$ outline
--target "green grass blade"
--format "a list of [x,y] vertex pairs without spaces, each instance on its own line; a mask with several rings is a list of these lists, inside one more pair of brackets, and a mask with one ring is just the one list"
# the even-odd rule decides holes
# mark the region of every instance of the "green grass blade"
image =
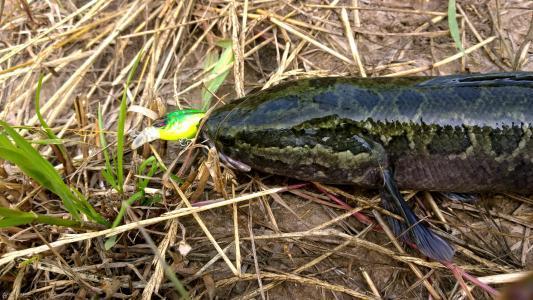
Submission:
[[113,168],[112,168],[110,159],[109,150],[108,150],[104,132],[104,126],[101,108],[99,104],[97,112],[97,118],[99,130],[99,139],[103,154],[104,154],[105,163],[105,167],[102,173],[105,180],[114,188],[118,191],[117,181],[113,172]]
[[127,104],[127,83],[124,88],[124,91],[120,107],[119,114],[117,134],[117,157],[115,169],[117,177],[117,189],[121,194],[123,191],[124,176],[123,165],[123,160],[124,138],[124,129],[126,116]]
[[[152,177],[159,169],[159,167],[157,163],[154,163],[146,175],[148,177]],[[148,186],[149,180],[150,179],[143,179],[139,184],[139,190],[144,190]]]
[[458,49],[462,52],[464,51],[461,40],[458,23],[457,24],[456,7],[456,1],[454,0],[448,0],[448,20],[449,28],[452,38],[454,41],[457,48]]
[[168,279],[172,282],[175,289],[180,295],[183,299],[190,299],[189,293],[188,292],[183,285],[171,268],[167,266],[167,267],[164,268],[164,272]]
[[0,228],[11,227],[15,226],[26,225],[34,223],[60,226],[74,228],[80,228],[95,229],[100,228],[94,224],[88,223],[80,221],[65,219],[58,217],[49,216],[32,212],[26,212],[4,207],[0,207],[0,217],[2,217],[0,220]]
[[109,250],[115,246],[117,242],[117,235],[114,235],[105,240],[104,245],[104,247],[106,251]]
[[[57,140],[61,141],[53,132],[50,127],[44,119],[41,114],[40,109],[40,97],[42,86],[42,82],[45,74],[41,74],[39,78],[36,90],[35,99],[35,104],[36,114],[39,121],[41,125],[45,131],[47,135],[50,140]],[[64,159],[68,159],[68,154],[63,144],[57,144],[57,146],[62,155]]]
[[7,134],[9,135],[12,140],[13,140],[14,144],[8,141],[8,144],[12,145],[14,148],[15,146],[25,153],[34,157],[36,156],[41,157],[38,151],[33,148],[28,142],[13,129],[10,125],[3,121],[0,121],[0,126],[2,126]]
[[134,194],[127,199],[127,200],[123,202],[120,210],[112,225],[112,229],[113,228],[119,225],[122,219],[123,218],[127,208],[133,204],[136,201],[140,200],[144,195],[144,191],[139,191]]
[[64,140],[62,139],[42,139],[40,140],[36,140],[30,141],[31,144],[46,145],[59,145],[64,143]]
[[11,150],[13,149],[0,148],[0,157],[5,160],[9,161],[16,165],[27,175],[44,187],[60,197],[67,211],[76,219],[80,219],[79,210],[75,203],[76,201],[69,189],[62,179],[48,162],[41,158],[33,157]]
[[18,166],[24,173],[49,190],[61,198],[66,209],[75,219],[79,219],[80,216],[75,204],[75,200],[70,190],[61,177],[50,163],[46,160],[21,136],[5,122],[0,121],[0,125],[14,142],[6,141],[7,137],[2,138],[2,148],[0,151],[0,158],[11,162]]
[[109,169],[105,169],[102,171],[102,175],[107,182],[114,188],[118,190],[118,189],[116,186],[116,180],[113,174],[111,174]]
[[[146,175],[148,177],[152,177],[159,169],[159,164],[156,159],[155,156],[150,156],[149,158],[143,161],[139,167],[138,171],[138,175],[143,175],[148,167],[149,165],[150,167]],[[137,185],[137,191],[144,191],[144,190],[147,186],[149,182],[149,179],[144,178],[140,178]]]
[[58,139],[52,131],[42,116],[41,112],[40,111],[40,95],[42,87],[42,81],[44,77],[44,74],[41,74],[39,78],[36,90],[35,98],[35,102],[36,114],[39,121],[41,125],[44,129],[49,139]]
[[36,218],[36,216],[34,213],[26,212],[14,209],[4,207],[0,207],[0,216],[6,218]]
[[3,132],[0,132],[0,147],[3,148],[10,149],[14,148],[11,142]]
[[[204,71],[211,70],[211,74],[213,74],[213,70],[215,65],[219,59],[219,55],[217,49],[215,48],[216,49],[211,49],[211,51],[207,52],[203,66]],[[212,96],[210,92],[205,88],[209,85],[208,81],[205,86],[202,87],[201,91],[201,95],[202,105],[204,105],[206,101],[210,101],[210,100]]]
[[119,113],[117,133],[117,159],[116,163],[117,185],[118,191],[122,193],[123,192],[124,176],[123,164],[124,144],[124,130],[127,111],[127,92],[130,84],[131,84],[142,55],[142,50],[137,56],[131,69],[128,75],[126,83],[124,87]]
[[19,263],[19,268],[25,266],[29,266],[40,260],[40,257],[37,255],[30,258],[26,259]]
[[[111,228],[115,228],[116,227],[120,224],[125,214],[128,207],[129,207],[135,202],[143,198],[144,196],[144,191],[139,191],[132,195],[132,196],[122,203],[120,210],[111,227]],[[117,236],[115,235],[107,239],[104,244],[106,250],[110,249],[116,244],[116,240]]]
[[98,223],[107,227],[109,227],[110,223],[100,214],[96,211],[92,205],[88,202],[87,198],[76,189],[72,187],[71,191],[77,196],[77,203],[80,208],[80,210],[92,220]]
[[0,220],[0,228],[14,227],[17,226],[26,225],[30,224],[34,222],[36,218],[34,217],[21,216],[19,217],[5,217],[1,219]]
[[45,188],[60,197],[66,210],[71,214],[74,220],[79,221],[81,213],[86,214],[88,218],[101,224],[107,224],[107,221],[99,214],[94,209],[78,191],[67,186],[60,175],[55,169],[52,164],[43,158],[34,148],[7,123],[0,121],[0,125],[5,132],[0,132],[0,159],[6,160],[18,166],[21,171]]
[[156,160],[155,156],[151,156],[142,162],[138,169],[138,173],[139,175],[143,174],[149,165],[153,165],[154,161]]

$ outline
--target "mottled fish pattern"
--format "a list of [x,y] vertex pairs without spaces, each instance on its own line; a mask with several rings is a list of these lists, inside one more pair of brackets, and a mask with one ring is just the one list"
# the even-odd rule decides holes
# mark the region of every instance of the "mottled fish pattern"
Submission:
[[384,206],[403,216],[407,225],[390,219],[397,234],[411,227],[409,238],[428,256],[440,260],[450,260],[453,256],[453,248],[421,224],[402,198],[397,189],[406,189],[468,193],[510,191],[527,194],[533,193],[533,73],[494,73],[489,74],[436,77],[372,78],[316,78],[287,82],[245,97],[215,110],[206,121],[207,134],[221,152],[258,170],[305,180],[336,184],[348,184],[380,189]]
[[382,184],[380,169],[386,167],[394,168],[394,178],[400,188],[422,190],[463,192],[506,191],[533,193],[533,73],[500,73],[493,74],[440,77],[376,78],[325,78],[307,79],[285,83],[238,100],[215,111],[208,119],[207,126],[209,134],[222,152],[255,168],[271,173],[309,180],[340,184],[354,184],[366,187],[378,187]]

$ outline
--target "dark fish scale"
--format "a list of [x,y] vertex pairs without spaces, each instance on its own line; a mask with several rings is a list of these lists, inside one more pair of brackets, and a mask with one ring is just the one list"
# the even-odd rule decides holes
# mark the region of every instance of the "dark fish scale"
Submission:
[[456,89],[457,95],[461,98],[467,103],[475,102],[476,101],[481,98],[481,89],[478,87],[461,87]]
[[414,117],[419,108],[421,104],[425,102],[424,94],[418,92],[410,89],[405,89],[407,90],[402,91],[398,97],[401,101],[396,102],[397,107],[400,114],[410,119]]
[[523,133],[522,129],[516,126],[512,127],[505,126],[505,127],[496,129],[489,133],[490,140],[491,138],[492,149],[498,156],[503,155],[507,153],[511,153],[520,146],[519,144],[523,137]]
[[[352,103],[344,101],[336,101],[337,106],[344,105],[348,108],[353,109],[363,109],[364,112],[368,113],[375,107],[376,99],[381,99],[380,95],[375,91],[367,89],[360,89],[354,90],[351,85],[342,83],[337,86],[335,90],[335,94],[340,98],[344,99],[351,98],[360,99],[356,103]],[[352,106],[349,104],[357,104]]]
[[458,155],[465,152],[471,144],[466,131],[460,126],[454,126],[448,125],[446,126],[442,126],[437,128],[434,137],[430,141],[428,145],[426,146],[428,150],[430,155]]
[[323,110],[330,111],[336,109],[336,108],[338,104],[339,95],[336,93],[328,91],[326,91],[326,92],[318,94],[313,97],[313,101],[318,105],[318,109]]

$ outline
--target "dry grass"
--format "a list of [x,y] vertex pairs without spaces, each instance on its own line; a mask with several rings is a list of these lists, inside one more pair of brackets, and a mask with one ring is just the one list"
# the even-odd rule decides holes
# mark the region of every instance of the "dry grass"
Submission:
[[[410,298],[490,298],[489,294],[456,276],[440,263],[425,261],[415,252],[398,244],[392,235],[372,231],[385,212],[377,206],[374,192],[311,185],[287,187],[287,179],[255,174],[236,174],[220,165],[213,150],[206,156],[199,145],[182,149],[175,143],[156,142],[139,153],[125,152],[125,195],[110,188],[101,176],[105,163],[98,132],[106,131],[110,150],[114,149],[120,99],[128,73],[137,54],[143,52],[134,82],[128,87],[129,112],[125,124],[127,133],[135,133],[172,107],[199,107],[203,86],[215,77],[204,65],[208,53],[221,50],[216,43],[222,39],[232,40],[235,57],[228,79],[215,96],[225,102],[256,88],[264,88],[290,78],[331,75],[381,76],[420,75],[441,75],[468,71],[533,70],[533,56],[530,46],[533,40],[533,4],[526,0],[457,1],[459,26],[465,53],[457,53],[447,25],[445,1],[354,0],[348,1],[235,0],[195,1],[54,1],[0,0],[0,119],[25,127],[21,132],[29,140],[41,140],[33,99],[40,72],[45,73],[41,112],[57,136],[62,138],[73,162],[69,171],[46,145],[39,150],[74,184],[109,221],[117,215],[121,202],[136,191],[137,170],[142,160],[152,154],[166,167],[149,178],[145,200],[128,208],[123,225],[116,228],[90,232],[41,224],[0,229],[0,298],[85,298],[91,296],[140,299],[175,298],[179,295],[168,273],[174,273],[192,298]],[[515,195],[488,196],[477,205],[438,202],[428,193],[408,194],[428,204],[427,216],[459,249],[454,265],[498,289],[533,268],[531,237],[533,200]],[[12,165],[0,161],[0,205],[59,217],[67,216],[56,196],[40,189]],[[362,224],[351,216],[360,211],[373,218],[372,225]],[[117,244],[110,250],[104,250],[105,237],[118,234]],[[97,127],[97,107],[102,106],[104,128]],[[352,205],[351,209],[329,201],[338,198]]]

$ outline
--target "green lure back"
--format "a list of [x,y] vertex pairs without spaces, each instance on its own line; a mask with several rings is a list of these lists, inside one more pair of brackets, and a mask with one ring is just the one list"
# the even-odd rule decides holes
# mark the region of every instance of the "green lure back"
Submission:
[[150,142],[157,139],[168,140],[173,140],[190,139],[194,138],[198,130],[200,121],[205,115],[204,111],[192,109],[188,109],[184,110],[177,110],[167,114],[162,118],[155,121],[153,126],[145,128],[134,140],[130,148],[135,149],[146,143]]

